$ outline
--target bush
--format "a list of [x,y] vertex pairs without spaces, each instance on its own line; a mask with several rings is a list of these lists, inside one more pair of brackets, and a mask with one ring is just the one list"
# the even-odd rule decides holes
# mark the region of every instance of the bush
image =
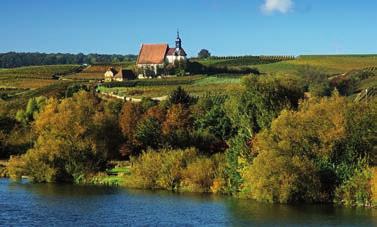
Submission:
[[131,171],[132,175],[128,176],[127,184],[132,187],[148,189],[156,189],[179,190],[182,174],[182,170],[196,155],[196,150],[192,149],[187,149],[185,150],[162,150],[158,151],[148,150],[147,152],[143,152],[139,157],[132,157],[131,160],[132,166]]
[[148,150],[147,152],[143,152],[139,157],[132,157],[131,162],[132,166],[130,175],[125,177],[126,186],[147,189],[163,189],[175,191],[206,192],[219,192],[223,193],[226,192],[226,185],[227,179],[224,171],[225,167],[224,156],[219,154],[210,157],[198,156],[198,152],[193,148],[182,150]]
[[363,167],[360,169],[356,169],[353,176],[348,180],[338,187],[335,192],[335,203],[342,204],[346,206],[371,206],[372,202],[372,194],[370,182],[372,177],[371,169],[367,167]]
[[198,157],[196,160],[189,164],[183,172],[184,179],[182,183],[185,190],[193,192],[209,192],[213,183],[215,176],[215,167],[213,161],[210,159],[202,157]]
[[371,187],[372,197],[371,201],[372,199],[372,204],[373,206],[377,206],[377,167],[372,167],[374,168],[371,168],[372,177],[371,182]]

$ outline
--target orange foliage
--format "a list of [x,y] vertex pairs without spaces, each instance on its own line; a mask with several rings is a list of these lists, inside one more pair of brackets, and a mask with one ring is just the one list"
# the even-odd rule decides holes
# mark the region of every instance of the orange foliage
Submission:
[[185,130],[189,128],[191,124],[190,113],[191,112],[187,109],[181,104],[176,104],[171,106],[167,113],[165,122],[163,124],[162,130],[164,134],[170,134],[174,132],[176,130]]
[[133,141],[134,139],[134,135],[136,128],[137,124],[142,117],[143,113],[141,105],[137,103],[127,102],[123,105],[123,106],[121,114],[119,120],[119,125],[123,134],[128,140]]

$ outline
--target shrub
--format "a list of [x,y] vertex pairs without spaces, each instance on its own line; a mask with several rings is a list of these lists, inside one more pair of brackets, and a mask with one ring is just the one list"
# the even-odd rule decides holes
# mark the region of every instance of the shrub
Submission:
[[143,152],[139,157],[132,157],[131,160],[132,166],[131,171],[131,175],[126,177],[128,186],[139,188],[154,189],[158,189],[177,190],[179,189],[182,176],[182,171],[193,158],[197,154],[195,149],[188,149],[184,150],[162,150],[158,151],[148,150],[147,152]]
[[363,167],[360,169],[356,169],[353,176],[338,187],[335,192],[335,203],[342,204],[346,206],[370,206],[372,203],[372,191],[370,183],[372,176],[371,169],[367,167]]
[[131,174],[125,177],[126,186],[147,189],[165,189],[175,191],[206,192],[225,193],[227,188],[227,180],[225,172],[225,168],[224,155],[218,154],[210,157],[202,156],[198,156],[198,152],[193,148],[182,150],[169,150],[165,149],[161,150],[148,150],[147,152],[143,152],[139,157],[131,157]]
[[204,157],[199,157],[187,166],[183,173],[184,178],[182,183],[185,190],[193,192],[210,192],[215,177],[215,173],[216,169],[212,160]]
[[373,206],[377,206],[377,167],[372,167],[374,168],[371,168],[372,175],[371,184],[371,188],[372,196],[371,201],[372,199],[372,204]]

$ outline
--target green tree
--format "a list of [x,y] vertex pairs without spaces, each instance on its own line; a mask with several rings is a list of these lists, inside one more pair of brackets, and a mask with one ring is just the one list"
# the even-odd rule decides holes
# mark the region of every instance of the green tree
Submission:
[[26,110],[19,110],[16,115],[16,120],[20,122],[25,125],[34,120],[40,111],[41,111],[47,100],[47,98],[43,96],[39,96],[41,97],[33,98],[29,99],[28,103],[27,104]]
[[181,86],[179,86],[169,94],[169,98],[168,101],[170,105],[181,104],[185,107],[187,107],[194,103],[195,99],[188,94]]
[[161,143],[161,126],[157,119],[156,119],[152,117],[147,117],[149,118],[145,118],[138,123],[136,128],[135,137],[138,142],[142,145],[142,147],[146,148],[150,147],[150,148],[154,149],[158,148]]
[[201,49],[199,53],[198,54],[198,58],[202,58],[201,59],[205,58],[209,58],[211,56],[210,52],[206,49]]

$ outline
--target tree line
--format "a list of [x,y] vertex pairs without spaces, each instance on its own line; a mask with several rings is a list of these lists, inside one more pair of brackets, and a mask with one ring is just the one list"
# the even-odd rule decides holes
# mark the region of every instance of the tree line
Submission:
[[87,54],[80,53],[76,54],[60,53],[49,53],[51,54],[43,53],[25,53],[10,52],[6,53],[0,53],[0,68],[11,68],[24,66],[45,65],[70,64],[87,64],[110,63],[117,63],[136,59],[137,55],[118,55],[114,54],[110,55],[106,54]]

